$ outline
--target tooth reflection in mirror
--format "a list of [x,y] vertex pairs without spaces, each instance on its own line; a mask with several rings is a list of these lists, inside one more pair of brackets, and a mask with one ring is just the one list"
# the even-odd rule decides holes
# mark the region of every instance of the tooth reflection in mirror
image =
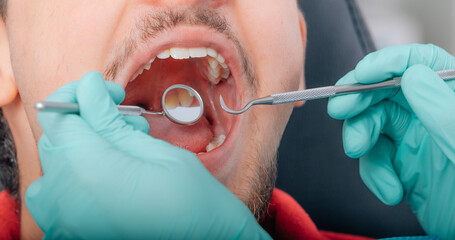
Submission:
[[186,107],[190,107],[193,103],[194,101],[194,97],[193,93],[185,89],[177,89],[179,102],[181,106]]
[[196,90],[190,87],[182,84],[178,84],[170,87],[165,91],[163,95],[162,102],[163,110],[166,116],[172,121],[181,124],[191,124],[195,123],[199,120],[203,113],[203,108],[204,110],[202,99]]
[[171,91],[167,93],[165,97],[165,102],[164,107],[168,109],[174,109],[178,107],[179,105],[179,97],[176,91]]

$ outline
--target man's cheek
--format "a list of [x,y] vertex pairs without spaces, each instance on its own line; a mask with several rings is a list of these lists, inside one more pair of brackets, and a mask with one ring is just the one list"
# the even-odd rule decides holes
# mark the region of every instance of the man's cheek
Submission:
[[258,122],[262,122],[262,123],[259,131],[263,133],[258,140],[268,144],[265,144],[264,146],[272,149],[278,147],[282,135],[292,112],[293,108],[293,104],[286,104],[267,106],[262,106],[263,108],[262,110],[258,111],[257,115],[258,119],[263,119]]

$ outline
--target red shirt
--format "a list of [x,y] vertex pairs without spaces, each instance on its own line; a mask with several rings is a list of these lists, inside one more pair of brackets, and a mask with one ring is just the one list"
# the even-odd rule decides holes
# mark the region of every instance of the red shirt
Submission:
[[[273,193],[266,217],[261,222],[262,227],[275,239],[298,239],[321,240],[365,240],[370,238],[359,237],[350,235],[319,231],[308,215],[298,203],[290,196],[276,188]],[[18,204],[6,191],[0,192],[0,239],[19,239],[20,233],[19,211]]]
[[317,228],[308,215],[298,203],[289,195],[283,191],[278,189],[274,189],[266,217],[261,222],[261,226],[275,239],[298,239],[321,240],[367,240],[368,238],[344,234],[328,232],[318,230]]
[[11,239],[19,239],[20,233],[19,210],[18,203],[9,195],[7,191],[2,191],[0,194],[0,239],[4,240]]

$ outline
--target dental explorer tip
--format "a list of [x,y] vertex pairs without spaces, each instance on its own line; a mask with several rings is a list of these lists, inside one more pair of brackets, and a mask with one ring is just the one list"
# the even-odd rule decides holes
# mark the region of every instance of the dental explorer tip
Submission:
[[223,110],[227,112],[232,114],[232,110],[227,107],[223,99],[222,95],[219,96],[220,104]]
[[232,110],[227,107],[221,95],[220,96],[220,104],[223,110],[231,114],[232,114],[236,115],[241,114],[247,110],[248,110],[249,107],[251,107],[251,103],[249,104],[245,107],[239,111]]

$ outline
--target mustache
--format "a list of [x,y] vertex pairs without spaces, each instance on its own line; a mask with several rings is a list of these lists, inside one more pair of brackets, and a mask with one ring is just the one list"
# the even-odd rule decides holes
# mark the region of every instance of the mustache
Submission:
[[243,74],[245,75],[249,84],[256,89],[257,87],[256,75],[253,70],[252,64],[249,58],[237,37],[232,32],[226,19],[213,9],[206,7],[197,7],[192,9],[184,8],[168,9],[148,14],[138,19],[135,27],[127,37],[114,52],[114,60],[108,64],[103,72],[106,80],[112,81],[116,78],[118,71],[124,67],[126,62],[134,53],[140,45],[151,41],[165,31],[169,31],[181,25],[199,26],[203,26],[222,34],[228,39],[233,42],[241,58]]

